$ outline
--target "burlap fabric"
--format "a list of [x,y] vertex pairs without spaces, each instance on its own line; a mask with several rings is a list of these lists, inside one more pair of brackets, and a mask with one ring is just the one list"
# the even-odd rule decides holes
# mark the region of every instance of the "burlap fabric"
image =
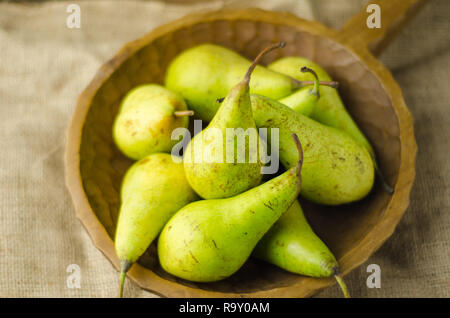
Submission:
[[[362,9],[363,0],[319,1],[277,0],[259,1],[232,1],[191,2],[185,5],[159,2],[123,1],[78,1],[81,7],[81,29],[66,28],[67,5],[77,1],[34,4],[0,3],[0,241],[0,297],[114,297],[117,293],[117,273],[106,259],[94,246],[75,215],[71,200],[65,188],[63,158],[66,129],[78,95],[91,79],[100,65],[108,59],[126,42],[138,38],[156,26],[198,10],[217,9],[224,6],[245,7],[257,6],[267,9],[288,11],[305,18],[316,19],[331,27],[338,28],[353,14]],[[447,0],[434,0],[414,19],[383,54],[381,59],[392,71],[403,90],[406,102],[415,117],[415,131],[419,147],[416,182],[412,192],[410,207],[393,235],[379,251],[364,264],[345,278],[354,297],[450,297],[450,164],[447,156],[450,142],[449,80],[450,48],[450,7]],[[381,268],[381,289],[369,289],[366,285],[368,264],[378,264]],[[68,267],[71,263],[78,265],[81,275],[80,288],[72,288]],[[132,297],[156,297],[128,282],[125,293]],[[340,290],[335,286],[320,293],[318,297],[341,297]]]

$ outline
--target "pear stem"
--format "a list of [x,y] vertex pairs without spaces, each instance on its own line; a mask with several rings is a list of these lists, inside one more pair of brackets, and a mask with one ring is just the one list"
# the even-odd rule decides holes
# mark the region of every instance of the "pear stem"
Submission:
[[278,48],[282,48],[286,46],[286,42],[278,42],[267,47],[260,52],[253,61],[249,68],[248,68],[247,72],[244,77],[243,82],[247,84],[249,83],[251,74],[259,62],[262,57],[269,52]]
[[375,171],[377,176],[381,183],[383,188],[388,194],[392,195],[394,192],[394,190],[386,181],[375,160],[375,158],[371,158],[373,159]]
[[174,114],[176,117],[190,116],[193,116],[194,115],[194,111],[192,110],[185,110],[183,111],[175,111]]
[[299,180],[299,181],[301,185],[301,170],[303,162],[303,151],[301,143],[297,135],[298,134],[292,133],[292,135],[291,135],[294,140],[295,143],[299,154],[299,159],[296,166],[296,174]]
[[123,294],[124,284],[126,276],[126,273],[122,272],[120,273],[119,286],[119,298],[123,298]]
[[126,260],[120,260],[120,265],[121,269],[119,281],[119,298],[123,298],[123,293],[124,285],[126,277],[126,274],[130,268],[133,264],[133,263]]
[[[292,78],[291,80],[293,81],[295,87],[293,88],[300,88],[309,85],[314,85],[315,83],[315,81],[299,81]],[[319,85],[332,87],[333,88],[338,88],[339,84],[337,81],[319,81]]]
[[340,275],[337,274],[335,275],[334,276],[343,293],[345,298],[350,298],[350,295],[348,291],[347,287],[345,283]]
[[319,80],[318,76],[314,70],[305,66],[301,68],[301,72],[305,73],[308,72],[312,74],[315,78],[314,83],[314,87],[310,91],[311,94],[317,96],[318,98],[320,97],[319,88]]

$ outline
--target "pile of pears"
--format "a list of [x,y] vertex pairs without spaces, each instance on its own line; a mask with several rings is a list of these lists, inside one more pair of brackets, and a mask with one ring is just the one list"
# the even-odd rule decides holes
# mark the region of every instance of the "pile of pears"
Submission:
[[[334,276],[348,298],[348,291],[339,274],[339,265],[333,254],[308,224],[297,196],[318,204],[337,205],[358,201],[371,191],[377,167],[372,147],[346,110],[336,90],[337,85],[320,66],[303,57],[284,57],[265,67],[258,64],[262,56],[286,45],[282,42],[267,46],[252,62],[230,49],[212,44],[202,44],[183,51],[171,63],[166,71],[165,86],[150,83],[133,88],[123,99],[113,126],[113,136],[118,149],[126,156],[136,161],[124,175],[120,196],[121,203],[115,237],[115,249],[121,265],[119,296],[123,296],[125,277],[131,267],[156,239],[159,265],[171,275],[193,282],[212,282],[225,279],[237,272],[250,257],[255,257],[295,274],[322,278]],[[186,138],[191,115],[209,124],[189,141],[182,156],[174,155],[173,148]],[[274,139],[277,144],[278,156],[269,160],[279,160],[286,171],[275,176],[261,173],[268,162],[267,151]],[[232,128],[242,131],[267,129],[267,136],[257,135],[256,148],[247,135],[238,142],[238,138],[231,138],[225,133]],[[228,148],[245,150],[245,160],[238,160],[238,153],[232,153],[232,162],[228,161]],[[278,135],[276,139],[270,138],[275,127]],[[195,158],[217,158],[221,160],[195,160]],[[218,154],[219,147],[227,150]]]

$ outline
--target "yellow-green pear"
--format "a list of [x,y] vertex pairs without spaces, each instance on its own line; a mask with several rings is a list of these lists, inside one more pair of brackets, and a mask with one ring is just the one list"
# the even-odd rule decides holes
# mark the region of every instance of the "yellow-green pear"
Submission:
[[184,279],[197,282],[210,282],[225,279],[237,271],[245,262],[251,254],[257,243],[277,220],[292,204],[298,195],[301,185],[300,173],[302,162],[302,156],[301,145],[296,135],[292,143],[298,150],[298,164],[279,176],[239,195],[230,198],[205,200],[199,201],[189,204],[176,213],[165,226],[158,239],[158,254],[160,263],[163,269],[171,274]]
[[[311,87],[306,86],[301,88],[293,93],[279,100],[279,102],[288,106],[297,112],[306,116],[310,116],[316,106],[319,99],[320,99],[319,86],[319,80],[317,75],[314,70],[307,67],[303,67],[299,70],[304,73],[311,73],[314,77],[314,85]],[[337,82],[336,85],[337,88]]]
[[268,133],[273,133],[271,129],[278,129],[279,139],[279,157],[282,164],[287,168],[294,167],[298,159],[298,154],[290,142],[290,135],[295,132],[302,141],[304,153],[304,163],[302,173],[303,185],[301,195],[311,201],[322,204],[335,205],[347,203],[359,200],[368,194],[373,186],[374,176],[374,166],[370,155],[366,148],[357,142],[343,131],[323,125],[311,119],[296,112],[287,106],[267,97],[252,94],[251,99],[253,114],[257,127],[268,128]]
[[184,166],[187,179],[192,187],[202,198],[210,199],[231,197],[258,185],[261,181],[262,177],[261,169],[263,165],[260,154],[265,152],[260,149],[265,144],[260,140],[252,113],[249,90],[250,77],[261,57],[266,53],[278,47],[284,47],[283,42],[269,47],[261,52],[250,66],[244,78],[230,90],[213,119],[205,129],[194,137],[189,143],[184,156]]
[[[337,90],[327,86],[319,86],[320,97],[315,108],[310,117],[323,124],[329,126],[345,131],[360,143],[366,147],[371,154],[374,154],[373,149],[369,142],[347,111],[341,99]],[[313,75],[310,73],[299,72],[299,69],[305,66],[314,70],[320,80],[330,81],[332,79],[325,70],[317,64],[310,60],[302,57],[283,57],[268,65],[269,69],[288,75],[299,80],[308,80],[313,79]]]
[[[217,99],[225,97],[234,86],[239,83],[251,64],[249,60],[234,51],[222,46],[211,44],[202,44],[183,51],[171,61],[166,73],[165,82],[166,87],[182,95],[191,109],[195,111],[196,115],[203,120],[211,121],[218,108]],[[257,66],[250,82],[250,92],[264,95],[276,99],[284,97],[306,84],[311,84],[311,81],[302,82],[280,73],[269,70],[262,66]]]
[[152,153],[163,152],[170,153],[173,147],[178,141],[171,138],[173,130],[177,128],[188,128],[189,116],[193,114],[193,111],[187,110],[187,106],[180,95],[156,84],[145,84],[132,89],[123,99],[113,126],[113,134],[114,140],[118,148],[128,157],[135,160],[139,160]]
[[335,257],[325,244],[314,232],[305,217],[299,202],[296,199],[291,206],[270,229],[258,243],[253,253],[253,256],[273,264],[283,269],[293,273],[319,278],[335,276],[345,296],[349,297],[348,291],[339,274],[339,265]]
[[[379,170],[373,148],[368,140],[347,111],[337,90],[325,85],[321,85],[319,91],[321,96],[316,106],[310,115],[311,118],[325,125],[339,129],[347,133],[368,150],[373,159],[376,171],[384,189],[389,193],[393,194],[393,189],[386,182],[382,174]],[[268,65],[269,69],[292,77],[300,81],[303,81],[312,79],[311,74],[298,72],[301,67],[307,67],[314,70],[317,74],[320,80],[327,81],[331,80],[329,74],[319,65],[308,59],[303,57],[292,56],[281,58]],[[294,108],[298,107],[294,103],[287,106]]]
[[121,264],[120,295],[121,297],[126,273],[130,268],[146,250],[162,229],[171,216],[182,207],[198,198],[186,180],[181,158],[176,158],[168,154],[160,153],[154,153],[133,164],[126,173],[122,182],[121,191],[121,203],[115,237],[115,250]]

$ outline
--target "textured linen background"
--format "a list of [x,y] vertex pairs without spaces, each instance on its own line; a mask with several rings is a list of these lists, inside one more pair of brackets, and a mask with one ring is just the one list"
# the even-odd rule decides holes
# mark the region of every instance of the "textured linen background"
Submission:
[[[75,215],[71,200],[65,187],[63,158],[66,130],[78,95],[89,82],[101,64],[108,60],[125,43],[143,35],[155,27],[192,12],[223,7],[257,7],[291,12],[303,18],[316,19],[333,28],[339,28],[353,14],[361,10],[364,0],[314,1],[282,0],[250,1],[233,0],[183,4],[133,1],[81,1],[22,4],[0,3],[0,274],[0,297],[115,297],[117,293],[117,273],[103,255],[96,249]],[[412,193],[410,206],[394,234],[368,262],[345,277],[352,297],[450,297],[450,166],[448,157],[450,142],[449,90],[450,38],[450,6],[447,0],[435,0],[423,9],[381,56],[381,60],[393,73],[403,90],[406,102],[415,118],[415,132],[419,147],[416,181]],[[66,29],[67,5],[74,2],[81,5],[82,29]],[[367,264],[381,265],[381,289],[366,288]],[[66,286],[68,264],[78,264],[81,269],[81,289],[71,289]],[[125,295],[133,297],[157,297],[128,282]],[[319,293],[317,297],[342,297],[338,287],[334,286]]]

